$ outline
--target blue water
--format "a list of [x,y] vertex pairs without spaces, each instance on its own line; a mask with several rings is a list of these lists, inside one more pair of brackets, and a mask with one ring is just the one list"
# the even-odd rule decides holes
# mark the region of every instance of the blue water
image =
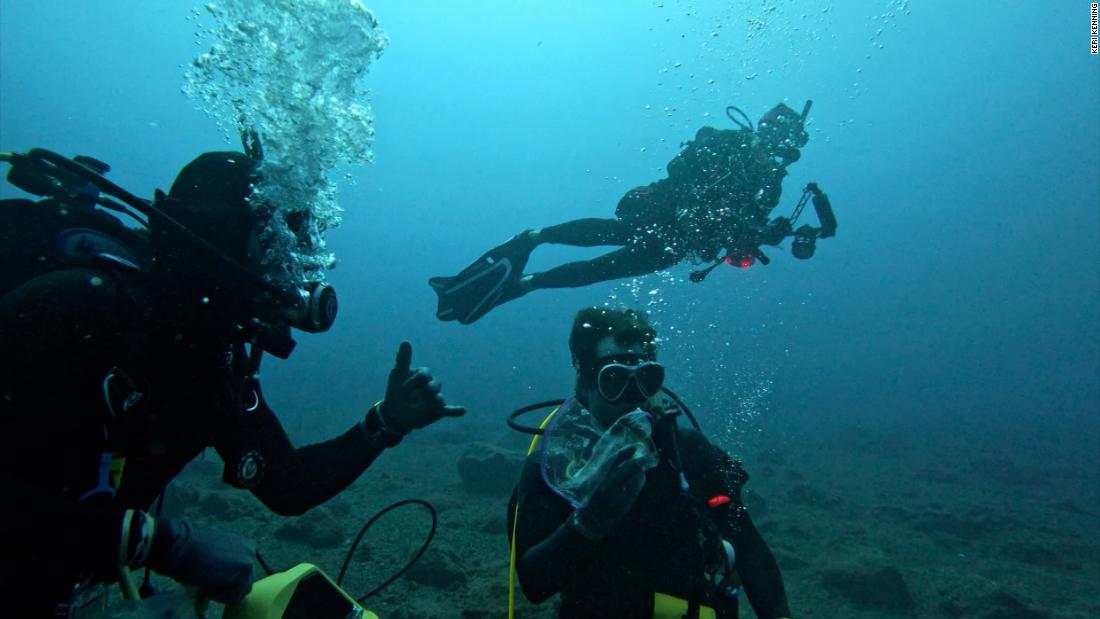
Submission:
[[[1100,57],[1090,55],[1088,2],[835,2],[826,8],[791,2],[417,2],[369,1],[391,42],[366,79],[376,117],[375,164],[337,170],[345,222],[327,238],[340,263],[330,276],[341,297],[341,316],[330,333],[302,336],[292,359],[265,366],[266,392],[296,438],[317,440],[347,426],[378,398],[399,340],[413,342],[415,364],[432,366],[450,399],[471,408],[460,427],[482,437],[504,435],[503,415],[523,403],[567,395],[573,382],[566,337],[575,310],[614,298],[652,310],[661,331],[670,384],[695,404],[702,422],[733,451],[867,432],[899,433],[932,451],[950,449],[960,437],[990,453],[1081,475],[1065,493],[1095,507],[1100,429]],[[771,266],[716,270],[702,285],[685,282],[688,266],[632,283],[606,283],[578,290],[541,291],[499,308],[471,327],[436,321],[428,277],[455,273],[483,251],[521,230],[581,217],[609,217],[622,192],[664,176],[664,165],[702,124],[728,127],[724,107],[735,103],[755,118],[781,100],[798,109],[813,98],[809,144],[791,170],[777,214],[788,214],[805,182],[816,181],[829,193],[841,225],[808,262],[775,250]],[[142,196],[169,185],[179,168],[198,152],[236,147],[181,91],[183,69],[199,51],[191,2],[94,2],[0,0],[0,150],[50,149],[107,160],[114,180]],[[540,269],[597,251],[542,247],[530,266]]]

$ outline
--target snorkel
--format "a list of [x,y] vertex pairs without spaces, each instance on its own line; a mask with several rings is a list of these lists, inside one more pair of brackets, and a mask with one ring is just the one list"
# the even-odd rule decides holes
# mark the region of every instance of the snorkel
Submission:
[[805,103],[797,122],[798,136],[799,134],[801,143],[800,147],[805,145],[808,141],[808,134],[805,130],[805,123],[813,104],[813,100],[807,100]]

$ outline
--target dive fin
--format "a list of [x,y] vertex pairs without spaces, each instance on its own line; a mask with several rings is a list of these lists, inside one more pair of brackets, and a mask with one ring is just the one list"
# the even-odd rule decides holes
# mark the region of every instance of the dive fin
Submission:
[[456,320],[463,324],[471,324],[497,306],[518,296],[518,284],[530,253],[530,248],[520,248],[514,239],[485,254],[454,277],[437,277],[429,279],[429,284],[438,295],[437,318],[444,321]]
[[497,305],[505,290],[514,270],[510,259],[504,258],[493,263],[479,262],[472,265],[457,276],[432,278],[429,283],[440,297],[436,315],[441,320],[457,320],[463,324],[471,324]]

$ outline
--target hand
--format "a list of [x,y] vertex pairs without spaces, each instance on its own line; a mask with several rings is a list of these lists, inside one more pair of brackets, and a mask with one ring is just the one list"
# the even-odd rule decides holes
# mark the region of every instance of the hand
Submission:
[[174,522],[161,518],[157,522],[156,545],[165,544],[159,551],[155,546],[149,560],[150,568],[183,584],[195,586],[211,598],[224,604],[232,604],[240,601],[251,591],[255,551],[248,540],[235,534],[216,530],[192,528],[187,522]]
[[463,407],[446,405],[440,393],[441,385],[434,380],[428,368],[416,368],[410,370],[412,351],[410,342],[402,342],[397,353],[395,366],[390,372],[384,399],[378,409],[382,424],[386,430],[399,435],[405,435],[415,429],[422,428],[445,417],[456,417],[464,415],[466,411]]
[[657,417],[666,414],[666,404],[661,394],[659,393],[650,397],[647,401],[642,404],[639,408]]
[[763,227],[761,234],[760,242],[769,245],[778,245],[783,239],[792,234],[792,226],[789,219],[785,217],[777,217]]
[[633,445],[622,448],[605,466],[609,469],[602,481],[593,492],[586,503],[575,512],[574,521],[582,535],[593,540],[602,539],[611,529],[633,506],[645,483],[645,470],[644,459],[635,456],[637,447]]

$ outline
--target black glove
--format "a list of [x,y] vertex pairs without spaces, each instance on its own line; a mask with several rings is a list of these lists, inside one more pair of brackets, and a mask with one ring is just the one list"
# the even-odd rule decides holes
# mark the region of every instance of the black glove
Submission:
[[254,549],[249,541],[238,535],[218,530],[193,528],[187,522],[173,522],[167,519],[158,519],[153,545],[148,561],[148,567],[185,585],[196,586],[213,600],[226,604],[239,603],[251,590],[252,586]]
[[633,506],[645,483],[645,469],[643,459],[634,457],[637,447],[632,445],[623,448],[607,463],[608,471],[599,486],[594,490],[587,503],[576,511],[573,516],[573,522],[582,535],[592,540],[602,539],[611,529]]
[[760,241],[762,244],[777,245],[785,238],[793,233],[791,222],[788,218],[780,216],[774,219],[763,227],[760,236]]
[[434,380],[428,368],[416,368],[410,370],[412,351],[410,342],[402,342],[397,353],[395,366],[390,372],[384,399],[378,408],[380,419],[385,430],[398,435],[405,435],[415,429],[422,428],[444,417],[456,417],[464,415],[466,411],[463,407],[446,405],[440,393],[441,385]]

